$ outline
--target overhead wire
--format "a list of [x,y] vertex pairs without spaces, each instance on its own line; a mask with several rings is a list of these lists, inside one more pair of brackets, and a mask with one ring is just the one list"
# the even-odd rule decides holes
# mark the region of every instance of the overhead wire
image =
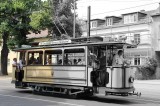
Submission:
[[124,10],[129,9],[140,7],[153,4],[159,3],[160,2],[156,2],[152,3],[142,5],[136,6],[135,6],[127,8],[115,10],[106,12],[94,14],[92,14],[92,16],[102,14],[113,12]]
[[[131,9],[144,6],[155,4],[160,2],[152,2],[154,3],[150,3],[142,5],[135,6],[127,8],[120,9],[111,11],[108,11],[100,13],[90,15],[93,16],[103,14],[114,12],[120,11],[124,10]],[[82,16],[85,17],[87,16]]]
[[94,0],[88,0],[90,1],[86,0],[88,1],[76,1],[79,3],[94,2],[101,2],[101,1],[105,2],[103,1],[108,2],[140,2],[151,1],[153,0],[131,0],[133,1],[129,0],[96,0],[98,1]]

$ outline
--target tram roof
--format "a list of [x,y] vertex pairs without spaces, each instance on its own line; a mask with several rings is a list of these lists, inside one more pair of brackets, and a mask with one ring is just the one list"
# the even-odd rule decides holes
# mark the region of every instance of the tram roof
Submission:
[[120,46],[126,45],[128,47],[136,47],[133,45],[128,43],[115,41],[108,41],[110,42],[106,41],[108,42],[100,41],[102,42],[90,42],[76,43],[76,42],[68,44],[62,44],[50,45],[38,46],[34,47],[36,46],[32,47],[30,46],[26,47],[16,48],[12,51],[22,51],[36,49],[51,48],[56,48],[71,47],[86,46],[96,45],[94,46],[98,45],[96,46],[100,45],[113,46],[118,48]]

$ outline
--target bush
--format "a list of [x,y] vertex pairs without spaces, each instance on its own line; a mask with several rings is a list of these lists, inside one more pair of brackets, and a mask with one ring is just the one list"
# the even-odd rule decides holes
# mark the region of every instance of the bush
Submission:
[[142,79],[152,79],[156,72],[157,62],[154,58],[148,58],[147,60],[146,58],[146,63],[145,64],[138,67],[138,74],[139,72],[142,76]]

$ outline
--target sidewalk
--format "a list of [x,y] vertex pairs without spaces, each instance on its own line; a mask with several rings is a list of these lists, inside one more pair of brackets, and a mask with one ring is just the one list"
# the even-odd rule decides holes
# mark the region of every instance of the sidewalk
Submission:
[[142,84],[156,84],[160,85],[160,79],[158,80],[135,80],[135,83]]
[[7,75],[5,76],[0,76],[0,79],[11,78],[11,76]]

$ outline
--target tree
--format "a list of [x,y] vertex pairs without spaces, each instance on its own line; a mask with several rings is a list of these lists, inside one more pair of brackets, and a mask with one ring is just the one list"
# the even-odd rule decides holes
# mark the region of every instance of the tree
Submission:
[[147,58],[146,61],[146,63],[142,65],[137,67],[138,69],[138,74],[141,74],[142,75],[142,79],[151,79],[155,77],[154,75],[156,74],[157,62],[158,61],[154,58]]
[[[56,36],[60,36],[67,33],[68,35],[72,37],[73,27],[73,12],[72,14],[73,7],[73,0],[65,0],[67,1],[61,3],[60,0],[50,0],[46,1],[36,0],[4,0],[0,2],[0,34],[3,40],[2,45],[3,45],[1,53],[1,75],[7,75],[7,66],[8,54],[9,50],[8,47],[11,49],[15,48],[16,44],[19,48],[22,44],[27,44],[30,42],[26,39],[26,35],[30,33],[30,31],[34,32],[35,33],[39,33],[41,29],[45,29],[47,28],[51,34],[56,34]],[[81,31],[80,27],[76,22],[76,34],[77,36],[81,35]],[[51,4],[53,5],[48,5]]]
[[[74,15],[72,11],[73,11],[74,7],[73,4],[74,6],[74,0],[54,0],[50,0],[51,7],[54,11],[51,13],[54,15],[53,20],[53,25],[50,29],[50,32],[55,35],[59,37],[63,34],[65,34],[71,37],[73,37],[73,25]],[[82,34],[81,28],[79,27],[81,27],[78,22],[77,20],[75,26],[76,37],[80,37]],[[76,1],[78,0],[75,0]],[[64,2],[61,2],[62,1]]]
[[0,3],[0,23],[1,21],[0,28],[0,34],[3,40],[3,46],[1,52],[1,72],[0,74],[5,75],[9,74],[7,72],[7,64],[8,54],[9,50],[7,46],[7,41],[10,33],[9,30],[10,32],[10,27],[9,25],[11,17],[10,14],[11,12],[9,3],[6,2],[8,1],[4,1]]
[[45,1],[41,4],[40,9],[40,11],[36,11],[31,14],[30,17],[31,22],[30,23],[30,27],[31,25],[33,29],[31,30],[36,33],[37,33],[37,30],[39,33],[40,30],[44,30],[51,27],[52,25],[52,21],[51,17],[52,17],[50,13],[51,13],[51,9],[49,7],[49,2]]
[[[7,66],[8,54],[9,50],[8,47],[12,48],[11,49],[15,47],[15,45],[18,45],[19,47],[23,44],[27,44],[28,42],[25,36],[31,32],[29,31],[38,32],[39,29],[35,29],[33,25],[32,27],[31,21],[32,23],[31,16],[35,13],[43,14],[44,12],[36,12],[42,10],[45,11],[40,7],[45,3],[40,0],[4,0],[0,2],[0,34],[3,40],[3,45],[1,53],[1,75],[7,75]],[[40,18],[43,19],[43,17]],[[41,26],[43,26],[42,24]]]

